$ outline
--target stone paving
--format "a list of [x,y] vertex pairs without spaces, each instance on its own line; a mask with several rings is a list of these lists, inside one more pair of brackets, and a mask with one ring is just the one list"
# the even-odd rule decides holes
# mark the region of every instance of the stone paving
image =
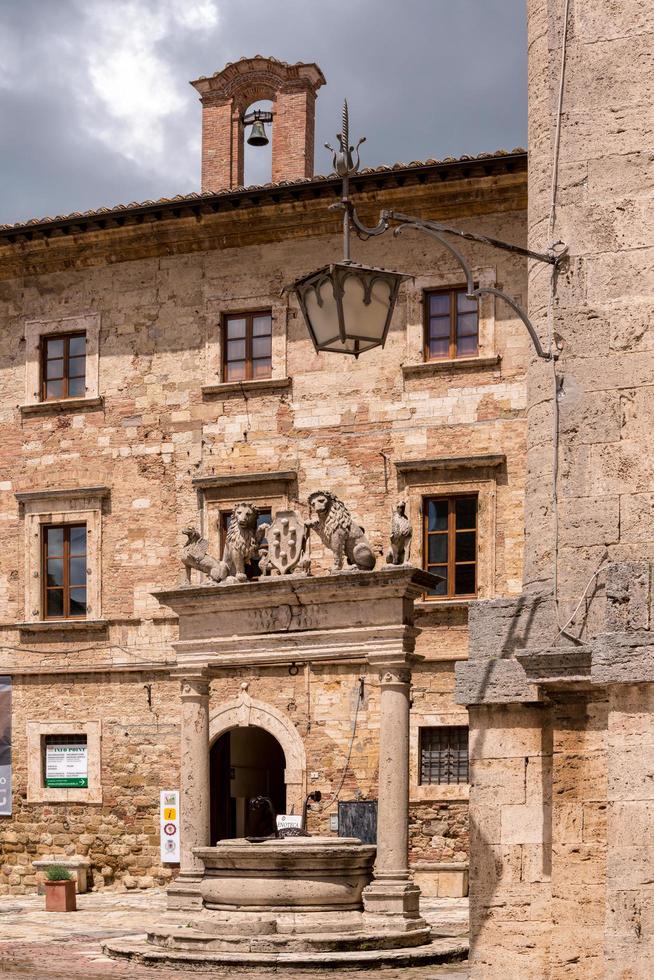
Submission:
[[[151,926],[166,920],[165,892],[159,889],[136,893],[117,893],[105,892],[78,896],[78,911],[74,913],[45,913],[43,896],[20,896],[0,899],[0,976],[28,977],[32,980],[99,980],[103,978],[110,980],[177,980],[188,971],[164,967],[155,968],[109,958],[102,952],[102,941],[111,937],[143,935]],[[467,933],[467,899],[433,900],[423,902],[423,913],[439,935],[462,936]],[[383,969],[385,980],[466,980],[468,975],[465,963],[451,966]],[[203,974],[219,980],[282,975],[284,969],[260,969],[255,972],[233,968],[211,970]],[[293,971],[293,980],[315,980],[316,973]],[[370,977],[372,971],[347,971],[347,978]]]

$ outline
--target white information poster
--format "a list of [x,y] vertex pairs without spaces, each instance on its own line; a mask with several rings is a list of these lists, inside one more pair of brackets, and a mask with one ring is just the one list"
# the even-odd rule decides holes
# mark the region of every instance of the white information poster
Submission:
[[45,782],[47,787],[88,788],[88,763],[87,746],[83,744],[53,744],[46,746],[46,763]]
[[0,815],[12,815],[12,779],[11,756],[11,677],[2,675],[0,679]]
[[280,814],[276,816],[277,829],[278,831],[286,829],[302,829],[302,819],[301,815],[287,814]]
[[160,794],[160,851],[161,861],[165,863],[180,863],[180,857],[179,790],[162,790]]

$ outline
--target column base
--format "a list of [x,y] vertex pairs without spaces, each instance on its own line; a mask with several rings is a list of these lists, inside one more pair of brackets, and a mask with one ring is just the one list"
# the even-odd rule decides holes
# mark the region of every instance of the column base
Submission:
[[420,888],[411,881],[392,879],[376,879],[363,890],[364,918],[379,924],[385,921],[392,930],[412,931],[427,928],[427,924],[419,912]]
[[172,910],[196,910],[203,907],[203,901],[200,889],[202,878],[201,874],[180,873],[167,889],[167,909]]

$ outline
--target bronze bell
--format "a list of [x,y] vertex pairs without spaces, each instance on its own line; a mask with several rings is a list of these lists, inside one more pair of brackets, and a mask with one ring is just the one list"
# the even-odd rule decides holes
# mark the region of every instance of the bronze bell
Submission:
[[247,141],[248,144],[252,146],[263,146],[268,145],[269,141],[265,131],[264,123],[256,118],[252,125],[251,131]]

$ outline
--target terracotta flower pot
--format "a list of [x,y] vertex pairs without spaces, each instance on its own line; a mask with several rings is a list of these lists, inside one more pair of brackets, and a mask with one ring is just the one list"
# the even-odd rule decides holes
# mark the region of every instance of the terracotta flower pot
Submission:
[[76,884],[74,879],[69,880],[51,881],[45,881],[45,905],[46,911],[63,912],[76,911]]

